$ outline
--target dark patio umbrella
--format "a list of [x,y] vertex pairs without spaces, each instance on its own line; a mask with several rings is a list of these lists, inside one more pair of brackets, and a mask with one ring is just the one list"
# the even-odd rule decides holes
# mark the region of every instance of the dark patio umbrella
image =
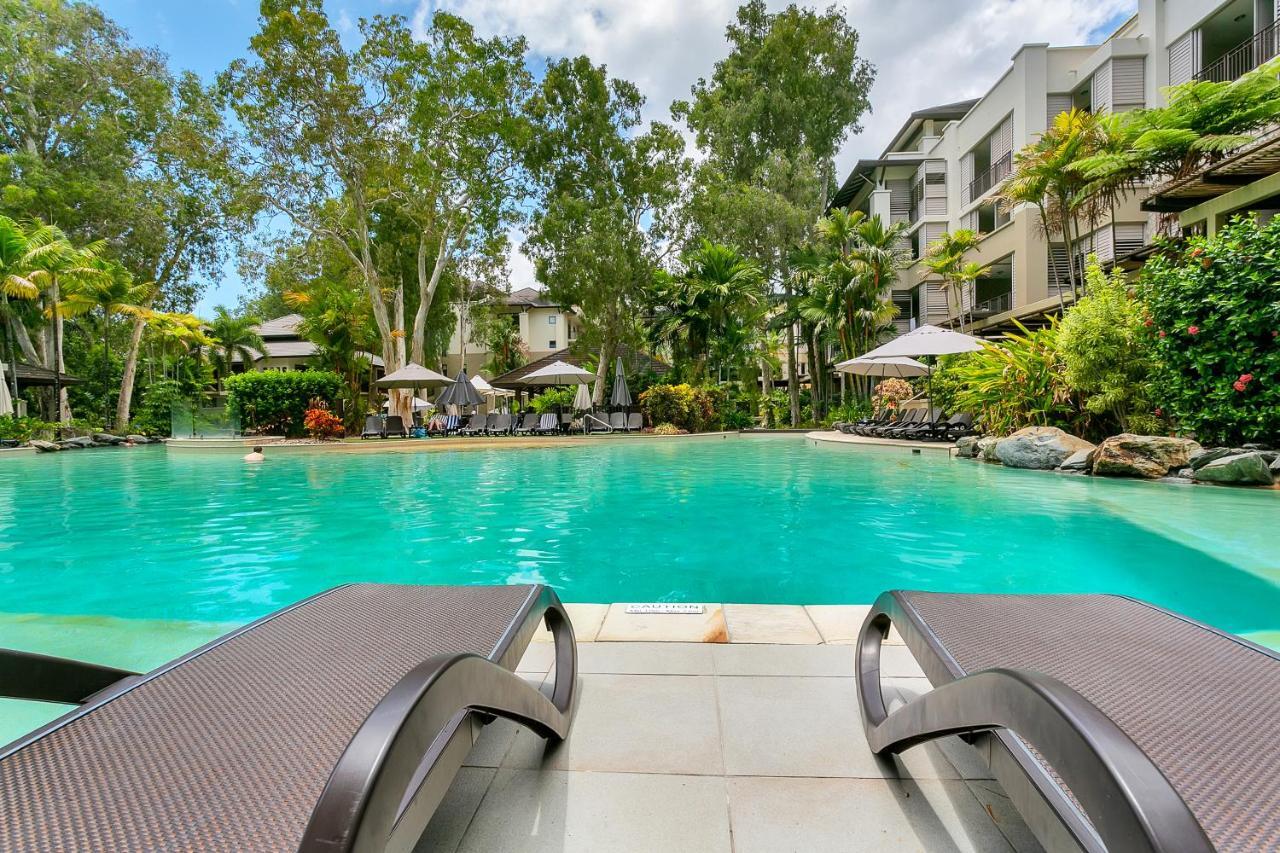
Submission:
[[626,408],[632,404],[632,399],[626,381],[624,370],[623,360],[620,356],[616,359],[614,380],[610,402],[612,406]]
[[480,394],[467,378],[465,371],[461,371],[452,383],[446,387],[437,400],[437,406],[455,405],[461,408],[471,406],[478,406],[484,402]]

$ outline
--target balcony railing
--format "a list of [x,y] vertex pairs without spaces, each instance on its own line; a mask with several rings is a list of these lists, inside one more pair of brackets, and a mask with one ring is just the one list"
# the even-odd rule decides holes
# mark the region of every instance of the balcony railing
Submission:
[[980,197],[1007,177],[1012,172],[1012,153],[1006,153],[989,168],[971,181],[968,187],[968,202]]
[[1006,292],[992,298],[975,303],[972,314],[976,317],[985,317],[1012,310],[1012,292]]
[[1236,79],[1267,61],[1280,54],[1280,21],[1276,21],[1258,32],[1201,69],[1193,78],[1199,81],[1226,82]]

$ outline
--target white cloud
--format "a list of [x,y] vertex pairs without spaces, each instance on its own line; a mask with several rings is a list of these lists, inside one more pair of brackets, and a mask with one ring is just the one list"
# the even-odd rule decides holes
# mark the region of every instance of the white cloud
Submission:
[[[877,79],[871,93],[872,113],[864,117],[862,132],[846,141],[837,158],[837,173],[842,176],[857,158],[877,156],[912,110],[982,95],[1008,67],[1010,58],[1023,43],[1045,42],[1056,45],[1085,44],[1101,28],[1133,11],[1137,0],[895,0],[845,0],[845,15],[861,35],[860,53],[877,67]],[[711,74],[715,62],[728,52],[723,30],[735,15],[738,0],[420,0],[413,22],[420,30],[436,8],[464,16],[486,35],[525,36],[534,55],[553,58],[583,53],[608,67],[610,74],[635,82],[647,99],[645,119],[668,120],[671,101],[688,97],[691,84]],[[532,280],[532,266],[513,248],[512,286],[523,286]],[[802,0],[802,4],[824,9],[828,2]],[[786,5],[780,0],[768,0],[771,9]]]

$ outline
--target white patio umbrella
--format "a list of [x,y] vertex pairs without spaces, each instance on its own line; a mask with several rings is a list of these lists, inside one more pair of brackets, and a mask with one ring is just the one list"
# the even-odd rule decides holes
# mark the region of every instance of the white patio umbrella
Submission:
[[449,384],[452,380],[446,376],[414,362],[409,362],[403,367],[375,381],[375,385],[380,388],[394,389],[412,389],[416,398],[418,388]]
[[858,357],[838,363],[835,368],[842,372],[858,375],[902,378],[922,376],[929,372],[928,366],[922,363],[906,357],[891,357],[874,359],[863,357]]
[[522,377],[520,381],[527,384],[538,385],[559,385],[582,384],[590,382],[596,378],[594,373],[562,361],[555,361]]
[[477,374],[470,379],[474,388],[485,398],[487,403],[492,406],[496,406],[498,400],[515,396],[515,392],[508,389],[496,388],[489,383],[481,375]]
[[[892,357],[938,356],[980,351],[984,349],[986,345],[982,340],[962,333],[925,324],[862,355],[859,359],[882,359]],[[932,407],[931,381],[932,365],[928,369],[928,383],[930,402]]]

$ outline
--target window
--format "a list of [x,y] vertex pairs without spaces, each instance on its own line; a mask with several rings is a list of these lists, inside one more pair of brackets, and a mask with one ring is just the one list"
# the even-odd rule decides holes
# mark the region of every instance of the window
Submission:
[[553,314],[548,316],[547,321],[548,319],[548,325],[552,325],[552,326],[556,325],[557,321],[557,315]]
[[557,343],[555,339],[549,339],[548,342],[548,348],[553,350],[557,348]]

